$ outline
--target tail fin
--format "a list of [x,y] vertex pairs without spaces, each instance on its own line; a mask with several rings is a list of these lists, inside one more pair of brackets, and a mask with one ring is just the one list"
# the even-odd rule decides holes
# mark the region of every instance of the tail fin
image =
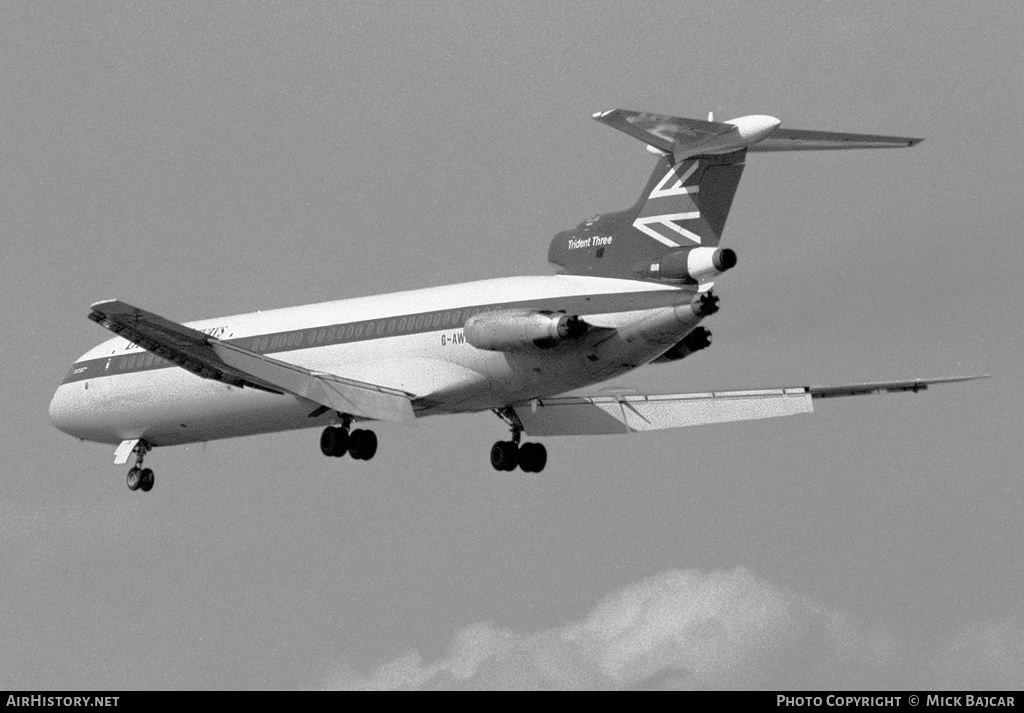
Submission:
[[[636,279],[673,279],[667,274],[650,274],[661,273],[659,259],[668,254],[691,248],[716,248],[720,242],[728,214],[744,168],[745,149],[726,154],[699,156],[673,163],[667,156],[660,157],[637,203],[628,210],[596,216],[571,230],[558,233],[550,245],[549,261],[562,267],[568,273]],[[697,281],[680,276],[679,282]]]
[[718,249],[727,217],[744,168],[747,151],[777,151],[915,146],[921,139],[887,136],[780,129],[778,118],[761,115],[748,116],[721,123],[622,110],[594,114],[594,118],[643,141],[660,158],[637,203],[631,209],[597,216],[555,236],[549,248],[549,260],[571,274],[602,276],[696,284],[703,282],[735,264],[735,252]]

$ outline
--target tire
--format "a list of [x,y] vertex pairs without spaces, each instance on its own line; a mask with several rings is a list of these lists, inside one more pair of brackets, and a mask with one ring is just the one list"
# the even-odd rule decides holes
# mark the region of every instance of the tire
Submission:
[[519,468],[525,473],[533,473],[534,451],[534,444],[529,442],[520,444],[519,455]]
[[378,448],[378,441],[375,433],[369,430],[357,429],[350,434],[349,439],[349,451],[353,459],[360,460],[369,460],[373,458]]
[[531,468],[529,472],[538,473],[543,471],[547,462],[547,454],[546,447],[540,443],[530,443],[531,449]]
[[519,453],[519,465],[523,472],[534,473],[538,473],[542,471],[546,465],[547,457],[546,449],[542,444],[530,442],[522,444]]
[[508,472],[514,470],[519,463],[519,449],[513,441],[499,441],[492,446],[490,457],[492,466],[495,470]]
[[155,481],[155,477],[153,471],[147,468],[141,471],[140,478],[139,489],[145,492],[149,492],[153,488]]
[[343,457],[349,448],[349,442],[350,436],[344,429],[337,427],[328,427],[323,432],[321,436],[320,443],[321,452],[328,457]]
[[141,484],[141,469],[134,467],[128,471],[127,478],[127,486],[130,491],[134,491],[138,490]]

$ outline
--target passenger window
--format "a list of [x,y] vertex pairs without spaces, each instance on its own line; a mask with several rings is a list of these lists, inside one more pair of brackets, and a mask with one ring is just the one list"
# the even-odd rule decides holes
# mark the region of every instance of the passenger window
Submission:
[[366,326],[366,334],[368,338],[372,336],[373,335],[374,327],[374,322],[370,321]]
[[452,324],[456,326],[460,325],[459,324],[460,311],[456,310],[453,315],[452,318]]
[[339,330],[339,335],[343,330],[345,334],[344,338],[346,341],[351,339],[353,335],[355,327],[351,324],[346,328]]
[[278,346],[279,342],[279,336],[275,335],[271,340],[270,347],[271,350],[276,350]]
[[317,334],[316,340],[318,344],[322,343],[324,340],[326,332],[326,330],[322,329],[320,329]]
[[377,336],[381,336],[383,333],[385,325],[385,323],[382,319],[382,321],[378,322],[377,326],[376,331]]
[[404,317],[400,319],[398,327],[399,332],[404,332],[406,328],[407,318]]
[[120,357],[118,363],[117,367],[119,370],[123,370],[126,368],[127,362],[127,357]]
[[151,353],[149,353],[146,358],[146,366],[148,367],[152,366],[154,359],[154,355]]
[[363,329],[363,324],[360,324],[356,326],[354,336],[357,339],[361,337]]
[[421,315],[416,318],[416,321],[414,329],[417,331],[422,329],[424,320],[424,315]]
[[392,318],[388,324],[388,334],[391,334],[395,332],[396,324],[396,320]]
[[260,351],[264,351],[267,349],[269,337],[263,337],[263,338],[260,343]]
[[433,325],[435,328],[439,326],[440,326],[443,316],[443,314],[439,313],[434,316],[433,321]]

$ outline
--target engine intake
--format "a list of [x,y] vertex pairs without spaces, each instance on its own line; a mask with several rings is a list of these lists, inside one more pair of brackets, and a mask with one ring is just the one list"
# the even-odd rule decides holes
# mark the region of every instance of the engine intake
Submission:
[[482,313],[469,318],[465,323],[464,332],[467,342],[476,348],[489,351],[514,352],[550,348],[565,340],[577,339],[587,332],[587,325],[578,315],[572,316],[560,313],[524,310],[502,310]]

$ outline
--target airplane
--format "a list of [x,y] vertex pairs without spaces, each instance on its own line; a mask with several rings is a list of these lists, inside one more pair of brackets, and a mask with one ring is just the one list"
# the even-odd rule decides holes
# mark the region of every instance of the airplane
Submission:
[[582,390],[645,365],[674,363],[710,346],[712,334],[700,323],[720,309],[713,282],[738,263],[735,250],[719,245],[748,152],[912,147],[922,139],[782,128],[778,118],[755,114],[720,122],[617,109],[593,114],[596,120],[640,140],[658,160],[637,202],[628,209],[596,216],[554,236],[547,255],[559,274],[500,278],[179,323],[115,299],[92,304],[89,318],[116,335],[77,358],[49,405],[50,420],[60,430],[83,441],[116,444],[114,464],[135,460],[126,477],[129,490],[151,491],[154,473],[142,463],[152,448],[303,428],[321,427],[320,448],[324,456],[371,460],[378,449],[377,436],[365,426],[375,421],[410,424],[427,416],[491,411],[506,423],[512,436],[491,446],[490,461],[496,471],[542,472],[548,460],[545,445],[521,437],[618,434],[810,413],[817,398],[924,390],[930,385],[984,377],[960,376],[820,387],[812,386],[678,394],[586,393]]

